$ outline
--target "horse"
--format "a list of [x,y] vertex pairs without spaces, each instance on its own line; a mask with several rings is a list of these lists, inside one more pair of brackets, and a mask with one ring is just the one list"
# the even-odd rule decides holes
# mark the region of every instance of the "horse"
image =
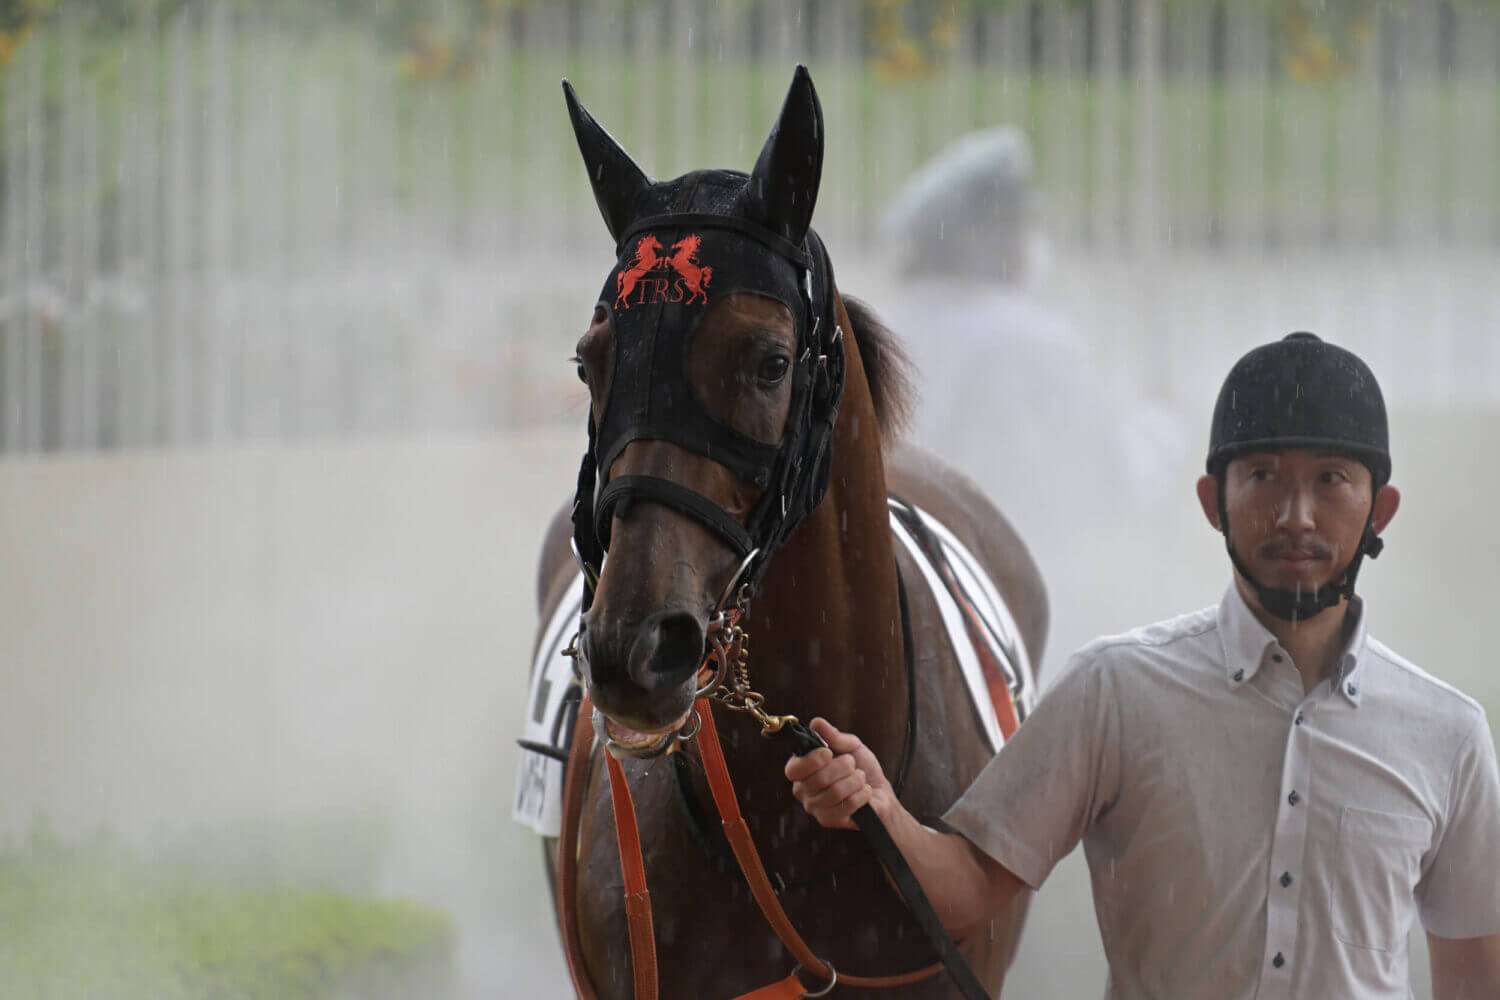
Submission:
[[[957,995],[942,974],[883,989],[850,986],[851,977],[897,976],[933,962],[933,951],[858,834],[820,828],[799,807],[782,772],[789,755],[743,707],[702,701],[705,668],[729,621],[744,641],[737,654],[764,709],[806,720],[819,715],[860,736],[887,768],[912,814],[935,821],[961,793],[994,753],[960,676],[938,602],[912,552],[893,539],[891,494],[930,512],[975,555],[1006,604],[1030,662],[1041,663],[1049,609],[1039,570],[1011,524],[963,473],[898,440],[912,403],[910,374],[898,340],[866,303],[838,293],[823,244],[810,225],[823,156],[822,113],[809,74],[799,65],[777,121],[752,171],[704,170],[653,183],[564,85],[570,116],[597,200],[625,271],[642,233],[702,236],[693,249],[715,267],[714,296],[690,310],[670,296],[627,314],[600,300],[573,359],[590,394],[590,440],[574,501],[558,510],[544,537],[537,578],[538,609],[545,624],[580,584],[569,546],[577,547],[591,593],[569,650],[593,715],[577,727],[567,781],[577,794],[576,845],[560,857],[555,839],[542,848],[576,987],[585,997],[632,998],[641,973],[628,910],[608,768],[615,767],[631,798],[649,893],[659,995],[729,1000],[800,971],[764,918],[713,821],[696,706],[708,706],[749,832],[790,923],[836,976],[837,996],[931,998]],[[986,989],[998,990],[1017,943],[1028,901],[1024,893],[1006,919],[961,944]],[[826,984],[808,979],[805,996]]]

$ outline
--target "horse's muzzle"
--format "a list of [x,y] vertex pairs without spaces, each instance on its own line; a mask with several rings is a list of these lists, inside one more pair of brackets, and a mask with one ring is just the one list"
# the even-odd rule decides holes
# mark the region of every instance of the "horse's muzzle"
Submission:
[[705,658],[706,628],[699,618],[686,610],[669,610],[652,613],[633,628],[621,627],[612,622],[596,620],[587,622],[580,640],[584,674],[596,709],[610,720],[615,732],[609,735],[632,750],[652,751],[654,744],[684,726],[695,696],[697,674]]
[[640,624],[627,661],[627,674],[635,684],[650,694],[672,690],[685,684],[695,676],[705,657],[705,628],[696,617],[685,611],[665,611],[650,615]]

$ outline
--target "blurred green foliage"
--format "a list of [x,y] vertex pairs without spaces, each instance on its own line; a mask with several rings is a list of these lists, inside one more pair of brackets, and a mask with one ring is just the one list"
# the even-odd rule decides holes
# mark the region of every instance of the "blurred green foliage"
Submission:
[[102,834],[75,845],[61,842],[42,823],[21,843],[0,851],[0,997],[4,1000],[99,997],[115,1000],[329,1000],[354,994],[373,997],[440,996],[447,990],[454,943],[454,929],[447,915],[409,901],[363,899],[329,891],[287,887],[226,887],[209,884],[162,864],[144,861]]
[[[401,72],[420,79],[466,79],[509,14],[539,4],[540,0],[221,0],[234,15],[269,18],[299,30],[352,20],[373,28],[386,44],[399,52]],[[966,20],[977,12],[1017,7],[1038,11],[1051,5],[1028,0],[862,0],[869,15],[864,19],[865,47],[881,77],[893,81],[928,76],[945,62],[963,37]],[[1264,0],[1269,6],[1282,69],[1289,79],[1308,83],[1340,75],[1358,62],[1379,13],[1404,14],[1416,0]],[[0,70],[37,25],[67,11],[95,30],[113,33],[145,23],[161,23],[193,4],[192,0],[0,0]],[[562,0],[581,17],[602,7],[634,8],[650,0]],[[1168,13],[1174,8],[1227,6],[1230,0],[1161,0]],[[1498,8],[1500,0],[1453,0],[1458,6]],[[1071,7],[1092,7],[1096,0],[1066,0]],[[753,0],[726,0],[749,7]]]

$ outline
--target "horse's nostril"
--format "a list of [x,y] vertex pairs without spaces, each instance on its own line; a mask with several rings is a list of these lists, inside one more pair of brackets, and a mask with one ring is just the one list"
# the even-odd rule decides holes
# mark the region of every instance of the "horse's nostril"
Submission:
[[627,670],[635,683],[650,692],[683,684],[695,674],[703,659],[705,639],[703,628],[695,617],[686,611],[656,613],[643,621],[630,653]]

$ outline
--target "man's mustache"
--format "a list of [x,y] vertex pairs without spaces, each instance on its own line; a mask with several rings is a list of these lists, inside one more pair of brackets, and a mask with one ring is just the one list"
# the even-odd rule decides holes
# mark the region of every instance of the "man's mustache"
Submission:
[[1275,541],[1266,543],[1259,551],[1262,558],[1272,559],[1291,554],[1300,554],[1310,558],[1325,559],[1332,556],[1331,548],[1316,540],[1304,539],[1293,542],[1289,541]]

